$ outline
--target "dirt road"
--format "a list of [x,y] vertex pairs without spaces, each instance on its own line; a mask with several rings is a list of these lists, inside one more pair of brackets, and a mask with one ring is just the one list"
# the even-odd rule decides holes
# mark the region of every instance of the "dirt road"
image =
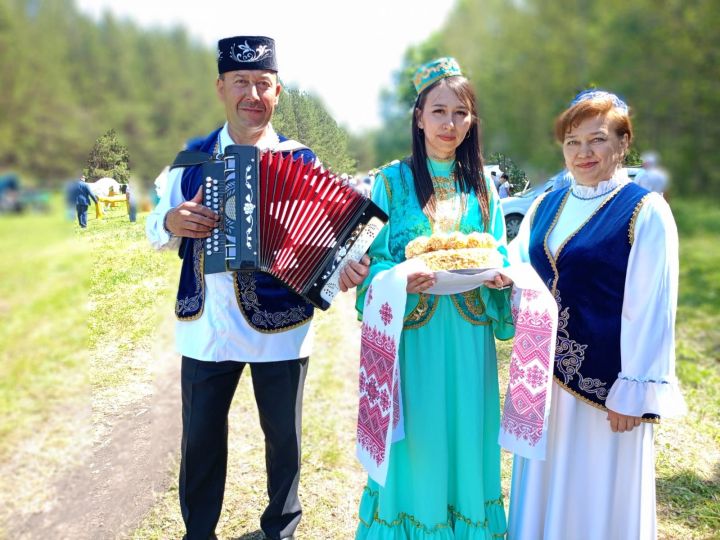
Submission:
[[[155,501],[175,480],[170,474],[176,459],[181,430],[181,419],[179,405],[179,360],[171,344],[171,329],[163,327],[152,353],[144,353],[152,364],[154,379],[146,395],[122,408],[117,415],[103,416],[102,436],[92,444],[85,444],[91,433],[81,428],[76,431],[77,440],[65,449],[72,467],[58,466],[60,472],[55,474],[34,461],[44,455],[26,455],[18,480],[31,476],[35,488],[24,494],[30,503],[21,507],[8,501],[14,512],[6,518],[4,534],[7,539],[105,540],[122,537],[136,526]],[[86,409],[68,417],[80,426],[86,426],[91,415]],[[21,486],[13,486],[21,492]]]

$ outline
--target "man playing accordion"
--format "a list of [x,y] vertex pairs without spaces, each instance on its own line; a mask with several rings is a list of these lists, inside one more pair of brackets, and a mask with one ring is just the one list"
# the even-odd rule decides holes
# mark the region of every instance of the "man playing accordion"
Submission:
[[[154,248],[177,248],[183,261],[176,305],[176,347],[182,355],[181,383],[183,428],[179,488],[180,504],[188,540],[213,538],[221,510],[226,478],[228,411],[244,365],[250,364],[254,392],[265,437],[269,503],[259,522],[268,540],[291,539],[302,515],[298,495],[302,397],[311,344],[309,329],[314,307],[273,277],[261,272],[224,272],[202,275],[202,245],[218,222],[220,216],[202,204],[202,179],[200,165],[171,170],[163,197],[147,221],[147,235]],[[216,154],[229,145],[238,144],[279,151],[308,162],[317,158],[310,149],[275,132],[270,122],[282,88],[279,82],[274,39],[261,36],[238,36],[219,40],[217,93],[225,108],[226,124],[192,145],[191,150]],[[367,257],[360,263],[350,261],[341,273],[340,286],[343,290],[358,285],[367,274]]]

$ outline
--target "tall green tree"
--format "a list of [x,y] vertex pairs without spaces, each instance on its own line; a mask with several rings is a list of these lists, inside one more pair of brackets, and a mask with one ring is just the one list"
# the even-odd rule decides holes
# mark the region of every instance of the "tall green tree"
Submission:
[[100,178],[107,177],[113,178],[122,184],[127,184],[130,176],[129,165],[129,155],[127,147],[121,143],[115,130],[111,129],[97,139],[88,157],[87,166],[83,172],[88,181],[95,181]]
[[720,193],[720,154],[714,150],[720,145],[720,81],[717,74],[720,61],[720,3],[695,0],[608,0],[601,3],[587,0],[459,0],[441,29],[422,43],[408,49],[405,60],[398,70],[405,75],[391,90],[398,101],[409,103],[408,80],[412,63],[446,55],[456,56],[477,90],[486,155],[497,151],[509,156],[538,181],[562,167],[562,155],[552,136],[554,120],[578,91],[593,85],[613,91],[625,98],[633,112],[637,150],[657,149],[675,178],[674,189],[683,193]]
[[[149,184],[190,138],[205,134],[224,122],[224,114],[215,92],[216,52],[191,40],[183,28],[144,31],[130,21],[120,20],[107,12],[98,22],[78,12],[73,0],[0,0],[0,165],[0,169],[12,168],[49,186],[59,185],[64,178],[75,176],[97,138],[113,128],[127,146],[133,175]],[[296,103],[289,92],[283,96],[274,122],[294,132],[292,136],[311,146],[323,161],[343,170],[354,167],[347,145],[347,133],[335,123],[320,101],[309,94],[296,102],[310,112],[301,132],[294,119],[300,116],[293,109]]]
[[348,135],[329,114],[320,99],[313,95],[295,88],[286,89],[287,99],[283,104],[282,98],[273,121],[274,126],[286,136],[294,138],[313,149],[325,166],[337,172],[355,172],[357,163],[348,150]]

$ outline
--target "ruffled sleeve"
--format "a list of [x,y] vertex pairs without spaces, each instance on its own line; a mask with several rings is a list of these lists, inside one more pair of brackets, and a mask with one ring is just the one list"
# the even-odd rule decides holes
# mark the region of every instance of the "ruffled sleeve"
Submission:
[[[486,307],[486,315],[492,320],[494,333],[499,340],[506,340],[512,338],[515,330],[512,317],[510,295],[512,289],[498,290],[482,286],[479,291]],[[509,266],[504,218],[498,195],[492,182],[487,182],[487,187],[489,194],[489,231],[496,240],[503,258],[503,266]]]
[[[396,264],[390,252],[389,239],[390,222],[388,221],[369,248],[368,255],[371,261],[368,276],[357,288],[356,305],[359,320],[361,320],[367,291],[372,281],[377,274],[392,267]],[[372,201],[390,217],[390,185],[383,173],[378,173],[374,182],[371,197]],[[408,293],[405,311],[405,317],[414,310],[419,302],[419,294],[412,294]]]
[[685,406],[675,374],[675,336],[674,331],[678,289],[678,236],[676,226],[669,207],[662,197],[656,194],[650,194],[645,199],[634,227],[630,232],[633,243],[629,257],[623,304],[621,335],[621,372],[610,390],[606,403],[608,408],[622,414],[637,416],[645,414],[655,414],[664,417],[677,417],[685,413]]

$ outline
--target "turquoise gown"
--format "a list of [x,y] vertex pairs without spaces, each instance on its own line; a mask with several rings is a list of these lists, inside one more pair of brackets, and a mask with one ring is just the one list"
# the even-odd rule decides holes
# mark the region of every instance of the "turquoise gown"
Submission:
[[[369,478],[361,498],[356,540],[478,540],[505,537],[506,519],[501,491],[500,471],[498,374],[494,336],[507,340],[514,335],[508,292],[483,288],[450,297],[409,293],[399,351],[405,438],[391,445],[388,475],[384,488]],[[367,289],[375,274],[405,260],[404,250],[409,241],[420,235],[458,230],[464,233],[484,230],[479,204],[474,194],[461,197],[455,190],[452,172],[455,161],[442,162],[428,160],[437,198],[436,217],[432,225],[417,201],[410,168],[401,162],[386,167],[376,176],[372,198],[389,216],[389,221],[369,250],[371,264],[369,277],[358,289],[357,308],[361,315]],[[490,232],[498,241],[502,254],[506,256],[504,221],[497,194],[486,180],[490,201]]]

